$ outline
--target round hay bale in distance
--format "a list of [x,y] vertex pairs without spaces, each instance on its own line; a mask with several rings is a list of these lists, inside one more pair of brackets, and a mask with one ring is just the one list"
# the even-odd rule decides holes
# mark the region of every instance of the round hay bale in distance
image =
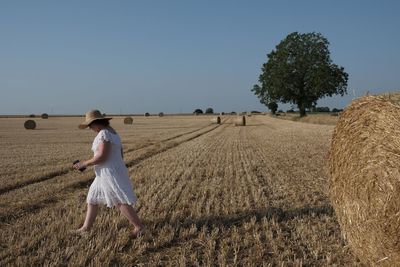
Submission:
[[163,111],[162,113],[161,111],[158,115],[159,117],[163,117],[164,115]]
[[41,113],[41,118],[44,119],[48,119],[48,117],[49,117],[47,113],[43,113],[42,115]]
[[237,117],[234,121],[234,125],[237,126],[245,126],[246,124],[246,120],[245,116],[241,116]]
[[151,114],[147,112],[143,115],[146,117],[149,117],[150,115]]
[[221,118],[218,116],[213,118],[212,117],[211,122],[213,124],[221,124]]
[[34,118],[36,117],[35,114],[31,114],[27,117]]
[[131,124],[129,125],[133,124],[133,118],[131,117],[125,117],[124,120],[124,124]]
[[24,124],[25,129],[32,130],[36,128],[36,122],[33,120],[26,120]]
[[340,115],[333,134],[329,156],[329,194],[343,234],[351,247],[361,261],[372,266],[399,266],[400,260],[400,236],[399,232],[400,220],[400,107],[385,98],[377,96],[366,96],[352,102]]

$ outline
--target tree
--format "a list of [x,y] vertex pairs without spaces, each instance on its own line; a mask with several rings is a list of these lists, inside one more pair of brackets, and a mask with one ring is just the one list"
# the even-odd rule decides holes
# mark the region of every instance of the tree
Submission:
[[274,114],[275,114],[278,108],[278,104],[275,102],[269,102],[267,106],[269,110],[270,109],[273,115]]
[[207,108],[205,112],[207,114],[213,114],[214,112],[212,108]]
[[197,109],[192,113],[197,114],[203,114],[203,111],[201,109]]
[[267,55],[268,61],[263,64],[262,71],[259,77],[260,85],[255,84],[252,90],[262,103],[266,105],[271,102],[276,102],[289,103],[297,105],[300,112],[300,116],[306,116],[306,108],[311,108],[320,98],[337,94],[343,95],[347,93],[347,87],[348,75],[344,70],[344,68],[332,63],[328,47],[329,41],[319,33],[310,33],[302,34],[297,32],[293,32],[280,42],[272,52]]

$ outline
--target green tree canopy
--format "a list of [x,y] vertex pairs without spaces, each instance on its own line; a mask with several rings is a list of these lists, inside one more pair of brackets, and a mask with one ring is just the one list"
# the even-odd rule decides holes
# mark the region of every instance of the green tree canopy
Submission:
[[214,112],[213,108],[210,108],[210,107],[206,109],[205,113],[208,114],[213,114]]
[[192,113],[197,114],[203,114],[203,111],[200,109],[194,109],[196,110]]
[[319,33],[310,33],[302,34],[297,32],[293,32],[280,42],[272,52],[267,55],[268,61],[263,64],[262,71],[259,77],[260,84],[255,84],[252,90],[259,99],[261,103],[267,105],[272,102],[276,102],[289,103],[297,105],[300,111],[300,116],[306,116],[306,109],[316,105],[317,100],[323,97],[330,96],[337,94],[343,95],[347,93],[347,87],[348,75],[344,70],[344,68],[332,63],[330,56],[328,40]]

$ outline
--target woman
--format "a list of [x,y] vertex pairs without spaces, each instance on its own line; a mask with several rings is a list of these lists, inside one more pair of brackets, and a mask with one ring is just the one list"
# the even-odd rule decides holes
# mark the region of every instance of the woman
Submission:
[[97,214],[99,204],[104,204],[108,207],[118,207],[121,212],[129,221],[133,225],[132,236],[137,237],[142,234],[143,225],[132,206],[137,200],[135,193],[133,191],[127,169],[123,160],[123,152],[120,137],[110,125],[109,121],[111,118],[103,117],[99,110],[93,110],[86,113],[86,120],[78,126],[81,130],[88,127],[92,130],[97,133],[92,145],[94,155],[91,159],[74,164],[73,167],[78,170],[93,165],[96,176],[90,187],[87,197],[87,211],[85,221],[82,227],[75,231],[78,233],[83,233],[89,231],[93,225]]

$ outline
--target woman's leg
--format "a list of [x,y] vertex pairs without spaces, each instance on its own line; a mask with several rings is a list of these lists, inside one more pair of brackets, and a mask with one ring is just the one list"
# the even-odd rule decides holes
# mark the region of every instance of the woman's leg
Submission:
[[118,207],[121,212],[129,221],[134,227],[133,234],[139,234],[140,232],[143,228],[144,227],[142,223],[134,209],[131,205],[127,204],[119,204]]
[[88,204],[87,207],[87,211],[85,221],[83,225],[78,231],[89,231],[93,225],[97,215],[98,211],[98,206],[93,204]]

